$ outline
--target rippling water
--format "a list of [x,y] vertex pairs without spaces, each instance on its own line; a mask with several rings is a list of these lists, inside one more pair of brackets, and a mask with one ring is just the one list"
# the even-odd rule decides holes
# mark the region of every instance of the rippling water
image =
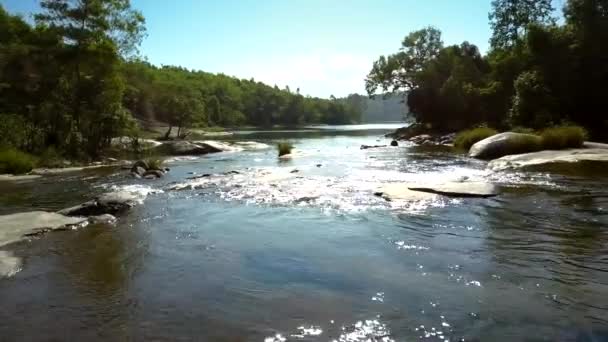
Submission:
[[[7,213],[41,208],[51,210],[75,204],[104,191],[121,188],[147,195],[144,203],[119,220],[116,226],[90,226],[74,231],[57,232],[1,249],[20,258],[20,271],[0,281],[0,340],[178,340],[237,341],[440,341],[477,340],[508,341],[608,341],[608,178],[595,174],[561,175],[529,172],[489,173],[482,162],[469,160],[445,148],[400,147],[360,150],[358,146],[390,143],[381,135],[392,127],[376,126],[311,127],[301,131],[247,131],[233,138],[274,144],[277,139],[289,139],[297,146],[294,160],[277,161],[275,148],[218,154],[172,162],[169,176],[159,181],[136,181],[125,177],[125,171],[110,169],[16,184],[0,184],[0,212]],[[425,182],[462,179],[490,181],[500,185],[500,196],[490,199],[444,199],[387,202],[372,194],[383,185],[395,182]]]

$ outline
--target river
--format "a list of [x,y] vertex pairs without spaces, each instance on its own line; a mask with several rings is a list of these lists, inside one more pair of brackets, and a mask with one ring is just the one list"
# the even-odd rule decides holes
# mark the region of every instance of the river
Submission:
[[[488,172],[483,161],[470,160],[446,148],[417,147],[403,142],[400,147],[360,150],[358,146],[390,143],[382,136],[399,125],[313,126],[302,130],[264,131],[241,131],[230,139],[263,142],[272,148],[206,155],[200,158],[182,158],[169,163],[171,170],[164,179],[149,181],[130,179],[122,169],[95,170],[16,184],[0,183],[0,214],[37,209],[54,210],[73,205],[115,188],[136,191],[146,198],[114,226],[92,225],[81,229],[56,232],[1,248],[22,259],[22,269],[11,277],[0,279],[0,341],[114,341],[135,340],[172,341],[477,341],[608,341],[608,178],[593,174],[562,175],[537,172]],[[500,195],[490,199],[442,199],[390,203],[373,194],[379,186],[393,182],[465,179],[498,183]],[[287,138],[297,149],[296,158],[279,162],[273,144]],[[238,173],[187,180],[194,175],[224,173],[232,170]]]

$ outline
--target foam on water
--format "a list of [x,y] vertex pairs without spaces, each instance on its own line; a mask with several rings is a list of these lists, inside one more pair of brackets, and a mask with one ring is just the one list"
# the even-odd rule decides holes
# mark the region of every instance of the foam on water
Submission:
[[14,256],[11,252],[5,251],[0,251],[0,278],[7,277],[12,277],[21,270],[22,266],[22,262],[20,258]]

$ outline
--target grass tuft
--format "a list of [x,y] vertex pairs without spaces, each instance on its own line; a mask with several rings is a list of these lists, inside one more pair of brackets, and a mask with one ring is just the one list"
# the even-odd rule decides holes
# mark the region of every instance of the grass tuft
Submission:
[[285,155],[290,154],[293,148],[293,145],[289,143],[285,142],[279,142],[277,145],[278,151],[278,155],[279,157]]
[[497,131],[491,128],[485,127],[479,127],[473,129],[462,131],[457,134],[454,141],[454,145],[455,147],[467,150],[474,144],[479,141],[485,139],[498,133]]
[[164,166],[164,159],[159,158],[155,157],[151,157],[144,159],[144,160],[147,165],[149,170],[163,170]]
[[546,129],[541,132],[541,137],[543,149],[556,150],[581,147],[588,136],[587,130],[579,126],[569,125],[565,125],[563,126],[558,126]]
[[30,171],[35,167],[36,161],[34,157],[28,154],[12,148],[5,148],[0,151],[0,174],[8,173],[11,174],[22,174],[26,173]]

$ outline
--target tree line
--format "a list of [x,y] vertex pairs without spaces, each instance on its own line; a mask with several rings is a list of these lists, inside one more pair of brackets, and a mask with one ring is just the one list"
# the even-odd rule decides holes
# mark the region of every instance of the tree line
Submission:
[[501,129],[520,127],[535,129],[566,123],[578,124],[586,128],[595,139],[607,140],[608,117],[605,113],[608,104],[608,0],[566,0],[560,19],[550,0],[494,0],[489,18],[492,30],[491,49],[483,56],[476,46],[466,41],[458,45],[444,46],[439,29],[429,27],[411,33],[405,37],[398,52],[388,56],[382,56],[374,63],[366,79],[366,90],[373,96],[380,88],[384,91],[407,91],[407,104],[416,121],[442,131],[455,131],[479,125],[487,125]]
[[135,118],[166,123],[181,134],[185,128],[196,127],[253,125],[258,126],[295,125],[315,123],[342,124],[359,122],[362,109],[347,99],[322,99],[301,95],[299,90],[281,89],[252,80],[244,80],[220,74],[213,74],[172,66],[157,67],[145,61],[138,53],[138,47],[145,35],[145,19],[140,12],[132,8],[129,0],[41,0],[41,10],[31,23],[19,16],[10,14],[0,5],[0,147],[10,147],[37,154],[51,148],[65,157],[86,159],[98,157],[109,146],[113,137],[136,134],[141,128]]

